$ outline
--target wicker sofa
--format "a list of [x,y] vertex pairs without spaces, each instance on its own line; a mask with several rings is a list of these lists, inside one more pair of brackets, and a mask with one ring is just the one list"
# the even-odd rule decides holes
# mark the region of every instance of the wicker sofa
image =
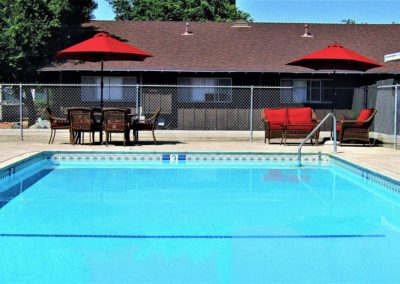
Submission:
[[[280,144],[284,143],[286,145],[287,138],[304,138],[315,128],[319,121],[313,109],[309,107],[305,107],[301,108],[266,108],[261,110],[261,117],[264,125],[265,131],[264,143],[268,140],[269,144],[272,138],[280,138]],[[318,130],[313,136],[311,140],[312,144],[314,139],[317,145],[318,144],[319,132]]]

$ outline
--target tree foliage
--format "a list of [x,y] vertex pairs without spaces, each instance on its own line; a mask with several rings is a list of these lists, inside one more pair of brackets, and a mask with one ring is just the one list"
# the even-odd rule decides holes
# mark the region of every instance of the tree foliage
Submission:
[[37,68],[48,61],[52,59],[55,53],[60,47],[65,46],[69,43],[70,35],[70,31],[75,30],[84,22],[90,20],[93,11],[97,6],[94,0],[0,0],[0,82],[8,81],[29,82],[35,80]]
[[352,19],[343,19],[341,22],[345,24],[356,24],[356,21]]
[[251,20],[250,15],[247,13],[239,10],[236,5],[234,0],[108,0],[114,11],[117,20],[131,20],[154,21],[216,21],[221,22],[238,20],[240,19],[247,20]]
[[356,20],[350,19],[345,19],[341,21],[342,23],[347,24],[367,24],[367,22],[356,22]]

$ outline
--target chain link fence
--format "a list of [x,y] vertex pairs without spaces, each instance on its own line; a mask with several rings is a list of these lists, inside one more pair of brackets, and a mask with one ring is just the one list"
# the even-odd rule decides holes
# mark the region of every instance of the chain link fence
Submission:
[[[100,85],[92,84],[67,85],[19,84],[0,84],[0,141],[27,141],[47,143],[50,135],[50,122],[43,108],[49,107],[56,117],[67,118],[67,109],[75,107],[103,108],[127,108],[141,119],[149,117],[159,109],[162,109],[157,122],[156,138],[161,143],[178,143],[195,140],[213,141],[264,141],[264,126],[259,115],[264,108],[282,108],[311,106],[320,120],[334,108],[338,120],[354,118],[363,107],[373,107],[378,109],[378,114],[374,123],[372,137],[384,143],[393,143],[394,107],[394,87],[386,88],[337,88],[335,97],[332,88],[259,87],[251,86],[203,86],[181,85],[139,85],[135,84],[113,85],[105,85],[102,93]],[[58,130],[55,139],[55,143],[69,143],[69,130]],[[333,126],[328,123],[321,128],[320,141],[329,136]],[[140,143],[153,143],[151,131],[144,131],[140,136]],[[287,141],[291,143],[299,143],[302,139],[294,138]],[[280,143],[280,139],[274,139],[272,143]]]
[[378,110],[373,126],[371,136],[379,142],[384,144],[385,146],[392,147],[395,149],[400,149],[400,139],[399,135],[400,127],[398,121],[399,104],[398,91],[399,86],[395,85],[389,85],[387,86],[378,86],[368,87],[361,91],[365,93],[364,102],[362,103],[358,103],[358,108],[365,106],[370,108],[374,108]]

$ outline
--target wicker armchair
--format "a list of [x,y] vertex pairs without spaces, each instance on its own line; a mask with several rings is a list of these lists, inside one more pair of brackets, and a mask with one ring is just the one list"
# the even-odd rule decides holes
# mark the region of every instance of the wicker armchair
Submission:
[[357,120],[342,120],[337,124],[338,141],[342,143],[344,141],[354,140],[364,142],[364,146],[367,143],[371,146],[369,135],[370,128],[373,122],[373,120],[378,110],[372,109],[363,109],[359,114]]
[[138,141],[139,130],[140,131],[152,131],[153,140],[155,145],[157,144],[157,141],[155,137],[155,131],[157,127],[157,121],[161,111],[161,109],[158,109],[151,117],[142,121],[138,121],[132,124],[131,128],[133,129],[134,141],[135,145]]
[[103,112],[104,125],[103,128],[105,132],[106,136],[106,147],[111,139],[111,133],[123,133],[124,135],[123,145],[125,146],[127,141],[129,142],[129,131],[130,131],[128,119],[128,109],[109,108],[111,109],[104,109]]
[[48,117],[50,122],[51,134],[49,139],[48,144],[50,144],[54,143],[55,136],[56,134],[56,130],[61,129],[70,129],[70,121],[69,123],[68,119],[54,116],[50,108],[46,107],[44,110]]
[[91,145],[94,141],[94,135],[96,131],[102,131],[101,125],[98,124],[94,118],[93,109],[87,108],[71,108],[67,110],[70,123],[71,132],[71,136],[70,141],[71,139],[72,144],[76,144],[79,141],[84,143],[84,133],[89,131],[89,144]]

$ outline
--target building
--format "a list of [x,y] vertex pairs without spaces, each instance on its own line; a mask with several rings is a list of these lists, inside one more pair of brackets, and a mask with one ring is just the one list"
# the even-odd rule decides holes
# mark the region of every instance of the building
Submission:
[[[121,90],[105,91],[106,102],[130,102],[134,100],[134,90],[130,91],[122,86],[139,84],[152,85],[199,85],[211,87],[186,89],[148,88],[139,90],[145,95],[148,109],[157,104],[162,105],[165,115],[173,117],[177,127],[186,128],[193,124],[186,116],[185,123],[181,122],[182,108],[192,118],[196,109],[203,108],[207,102],[207,109],[214,111],[244,108],[245,114],[249,105],[245,97],[249,97],[248,92],[232,86],[287,86],[294,88],[290,91],[278,91],[274,98],[269,93],[258,101],[256,108],[276,105],[280,103],[312,106],[321,117],[334,107],[339,115],[353,107],[355,94],[368,96],[362,87],[374,85],[383,80],[399,80],[400,62],[386,62],[385,67],[372,69],[367,72],[338,71],[336,77],[336,98],[333,98],[333,87],[332,73],[287,65],[288,62],[337,42],[348,48],[377,61],[383,63],[384,55],[398,51],[400,44],[400,25],[336,24],[253,23],[241,22],[230,23],[200,22],[193,23],[177,22],[98,21],[93,21],[83,26],[84,36],[77,41],[87,38],[99,31],[104,31],[117,38],[155,55],[142,62],[126,61],[105,62],[104,67],[105,84],[122,85]],[[100,82],[99,72],[100,64],[91,62],[56,62],[41,69],[40,74],[41,81],[47,83],[74,83],[95,84]],[[95,103],[100,99],[99,88],[83,88],[74,94],[77,100],[88,103]],[[219,89],[211,86],[225,86]],[[231,129],[226,125],[221,129]]]

